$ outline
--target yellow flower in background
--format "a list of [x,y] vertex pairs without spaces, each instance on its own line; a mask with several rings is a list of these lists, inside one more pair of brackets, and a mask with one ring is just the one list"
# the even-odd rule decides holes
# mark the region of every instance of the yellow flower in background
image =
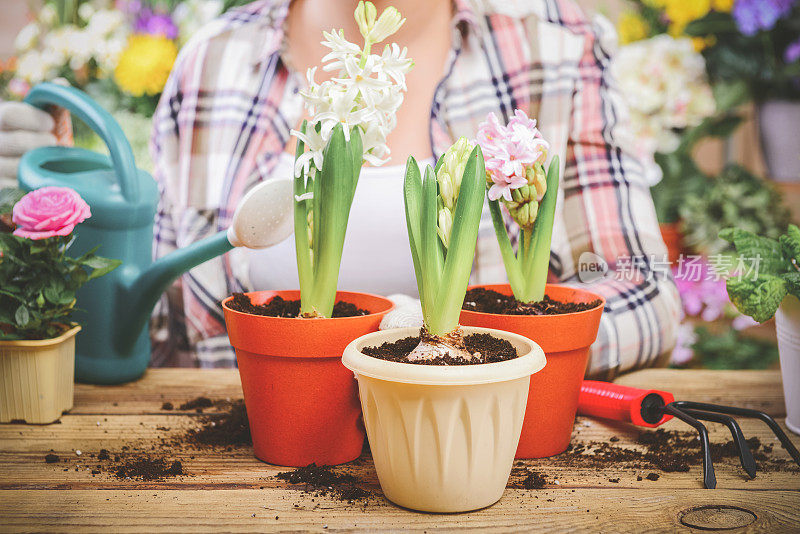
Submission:
[[620,15],[618,23],[618,31],[620,44],[627,44],[644,39],[649,36],[649,27],[647,23],[637,12],[631,11],[626,11]]
[[706,48],[715,45],[717,41],[716,37],[712,35],[705,37],[693,37],[691,40],[695,51],[700,52]]
[[121,55],[114,72],[116,82],[122,90],[135,96],[149,95],[154,96],[162,92],[177,55],[178,50],[173,41],[162,36],[148,35],[143,34],[130,36],[126,48]]
[[732,10],[735,0],[713,0],[713,9],[719,12],[728,13]]
[[665,0],[664,11],[670,22],[668,30],[668,33],[674,37],[682,35],[686,25],[690,22],[703,17],[711,10],[711,0]]

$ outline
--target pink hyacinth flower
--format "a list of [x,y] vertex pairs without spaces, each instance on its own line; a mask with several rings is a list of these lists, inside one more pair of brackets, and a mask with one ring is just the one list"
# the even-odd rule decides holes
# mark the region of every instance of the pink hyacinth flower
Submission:
[[537,163],[544,163],[549,145],[542,137],[536,126],[536,121],[531,119],[521,110],[516,110],[514,116],[506,126],[501,125],[495,113],[489,113],[485,121],[480,124],[477,133],[477,142],[483,151],[486,169],[493,183],[489,190],[488,197],[492,200],[503,198],[508,201],[512,200],[511,191],[527,184],[526,174],[528,169]]

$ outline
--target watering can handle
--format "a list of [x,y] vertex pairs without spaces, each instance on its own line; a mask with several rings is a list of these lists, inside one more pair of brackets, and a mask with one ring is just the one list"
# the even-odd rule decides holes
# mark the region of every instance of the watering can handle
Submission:
[[83,92],[75,88],[58,85],[53,83],[46,82],[34,86],[26,97],[25,102],[42,109],[52,104],[65,108],[84,122],[99,136],[108,147],[118,181],[124,198],[131,203],[138,203],[140,196],[138,173],[131,147],[120,126],[108,112],[100,107]]

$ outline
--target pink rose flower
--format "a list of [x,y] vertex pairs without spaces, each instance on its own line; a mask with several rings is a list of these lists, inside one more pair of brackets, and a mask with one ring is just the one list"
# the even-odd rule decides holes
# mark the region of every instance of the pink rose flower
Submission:
[[13,234],[17,236],[34,240],[44,239],[56,236],[67,236],[72,232],[75,226],[91,216],[90,208],[77,192],[70,188],[49,186],[35,190],[25,195],[13,208],[12,219],[17,226]]

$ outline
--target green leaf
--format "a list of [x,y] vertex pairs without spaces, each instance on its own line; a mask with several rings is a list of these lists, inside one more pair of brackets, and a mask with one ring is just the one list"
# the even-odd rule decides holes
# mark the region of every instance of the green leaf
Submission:
[[313,287],[310,305],[323,316],[330,317],[335,299],[342,253],[350,210],[354,192],[360,171],[360,164],[354,168],[353,152],[361,150],[361,138],[359,130],[355,129],[351,132],[350,140],[346,142],[342,124],[337,124],[323,153],[323,169],[317,173],[314,182],[314,224]]
[[723,239],[733,243],[738,254],[746,261],[750,262],[757,261],[759,272],[765,274],[777,275],[786,271],[786,262],[783,257],[780,243],[773,239],[760,236],[748,231],[737,228],[729,228],[721,231],[719,235]]
[[522,295],[524,291],[524,280],[520,264],[520,262],[514,252],[501,211],[499,200],[488,200],[490,213],[506,271],[514,295]]
[[541,202],[535,223],[531,246],[533,250],[528,265],[523,265],[523,273],[526,279],[527,286],[524,296],[520,300],[527,302],[539,302],[544,296],[550,258],[552,234],[560,177],[560,161],[558,156],[554,156],[547,172],[547,187],[546,192]]
[[15,315],[15,321],[17,325],[22,328],[26,327],[30,320],[30,314],[28,308],[23,304],[16,309]]
[[744,80],[738,79],[738,80],[727,82],[720,82],[714,85],[712,89],[717,107],[718,111],[726,111],[736,107],[747,102],[750,96],[747,84]]
[[800,228],[792,224],[790,224],[786,234],[780,236],[779,240],[785,257],[790,260],[794,259],[800,267]]
[[101,257],[94,257],[91,262],[91,267],[93,267],[93,271],[89,275],[88,280],[96,279],[105,275],[114,270],[122,264],[122,261],[117,259],[112,259]]
[[767,274],[760,274],[756,280],[732,277],[727,280],[727,290],[732,303],[742,313],[751,317],[758,322],[765,322],[774,315],[787,293],[787,283],[780,277]]
[[417,283],[419,296],[424,294],[424,279],[420,257],[421,238],[420,217],[422,202],[422,181],[419,166],[414,157],[410,155],[406,163],[404,185],[404,203],[409,242]]
[[793,272],[782,275],[782,279],[786,282],[787,287],[787,291],[795,297],[800,298],[800,272]]
[[427,323],[435,335],[443,335],[457,327],[461,308],[464,300],[474,257],[486,185],[485,163],[480,146],[476,145],[471,152],[466,164],[454,210],[452,228],[441,281],[441,287],[437,288],[436,305],[439,312],[434,324]]
[[0,214],[11,213],[14,205],[25,195],[25,191],[21,189],[13,187],[9,187],[0,189]]
[[[423,318],[430,329],[436,329],[431,323],[436,321],[435,312],[439,303],[437,295],[442,277],[444,259],[437,230],[437,195],[438,187],[436,177],[432,168],[427,165],[422,183],[422,198],[420,216],[420,244],[419,255],[424,281],[423,285],[424,293],[419,296],[425,309],[431,315]],[[443,334],[448,332],[437,332],[435,334]]]

